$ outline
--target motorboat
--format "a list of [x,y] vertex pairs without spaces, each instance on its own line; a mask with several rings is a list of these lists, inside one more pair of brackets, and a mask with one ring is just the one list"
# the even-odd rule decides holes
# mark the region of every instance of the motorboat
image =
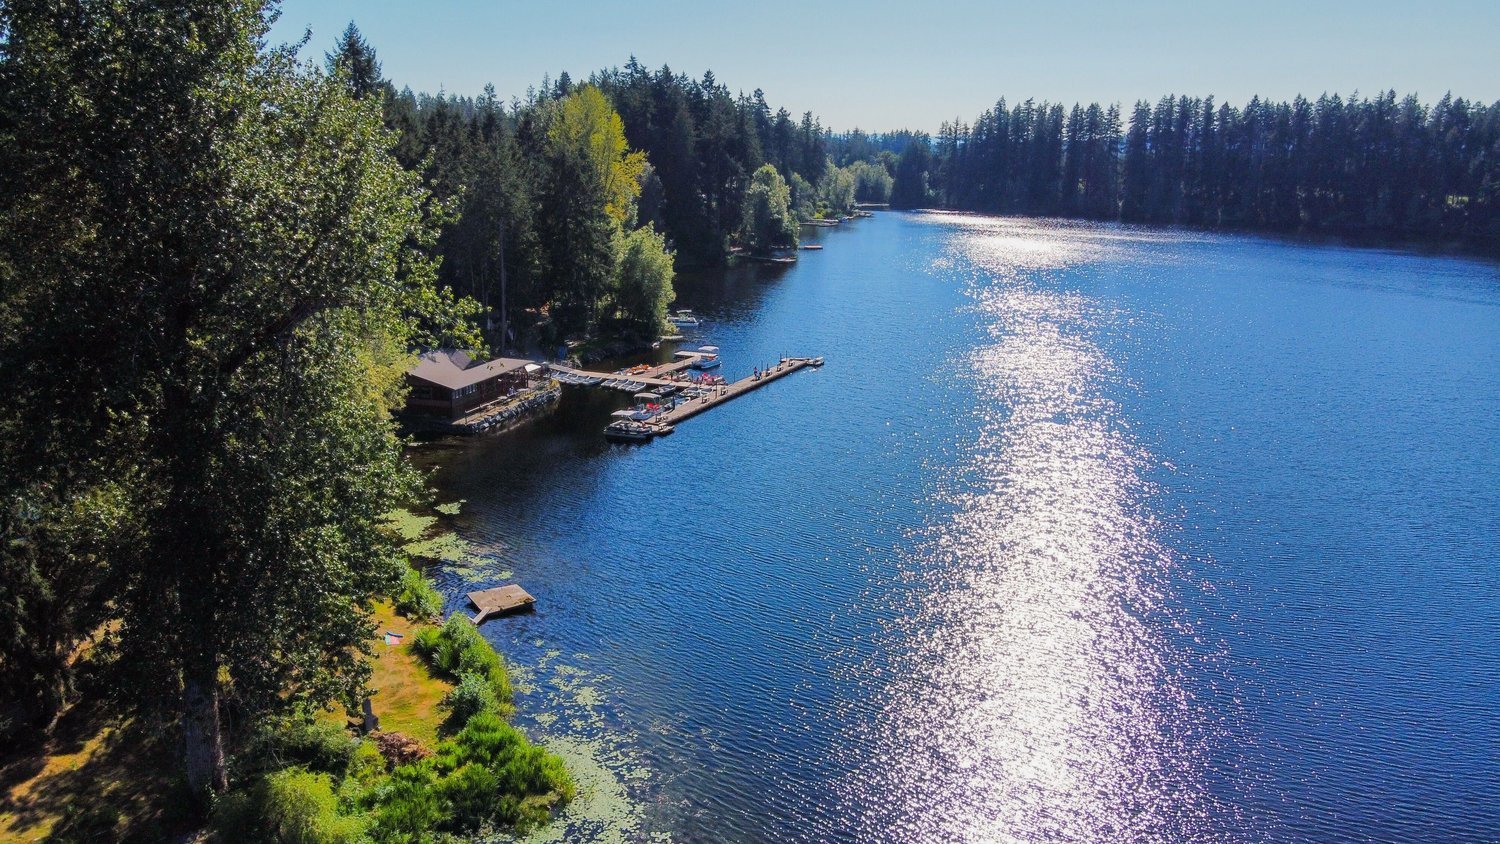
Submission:
[[656,410],[651,410],[644,407],[639,407],[615,411],[611,414],[614,419],[623,421],[642,422],[649,420],[660,412]]
[[700,325],[700,321],[696,317],[690,309],[679,309],[668,317],[668,321],[673,325],[677,327],[696,327]]
[[690,365],[693,369],[705,370],[715,368],[721,366],[721,361],[719,357],[719,347],[715,346],[701,346],[697,351],[698,355]]
[[657,433],[652,427],[638,422],[623,419],[619,419],[606,426],[604,433],[606,440],[614,442],[631,443],[641,443],[649,441]]

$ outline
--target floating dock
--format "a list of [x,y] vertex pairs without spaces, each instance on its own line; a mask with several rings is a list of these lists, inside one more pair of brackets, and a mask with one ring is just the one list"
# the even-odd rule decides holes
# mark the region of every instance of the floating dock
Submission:
[[823,358],[785,358],[773,368],[769,368],[757,376],[753,375],[732,383],[720,386],[707,396],[690,399],[650,419],[647,424],[654,426],[672,426],[799,370],[810,367],[822,366]]
[[468,593],[468,600],[479,610],[471,619],[476,626],[493,617],[516,611],[533,607],[536,599],[517,584],[509,585]]
[[653,429],[653,436],[664,436],[671,433],[674,425],[802,369],[822,367],[824,358],[785,357],[773,367],[731,383],[709,387],[682,380],[680,373],[694,363],[700,355],[689,353],[671,363],[642,368],[633,373],[620,372],[612,373],[597,372],[556,365],[551,367],[553,376],[564,383],[592,386],[601,385],[630,392],[639,392],[648,387],[674,387],[695,386],[712,391],[706,395],[688,399],[642,422],[644,427]]

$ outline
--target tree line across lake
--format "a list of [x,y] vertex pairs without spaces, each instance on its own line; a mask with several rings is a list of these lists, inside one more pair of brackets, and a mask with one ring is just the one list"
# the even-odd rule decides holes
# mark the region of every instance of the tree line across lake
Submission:
[[999,102],[970,123],[945,123],[935,137],[909,133],[872,137],[856,133],[831,143],[836,159],[881,154],[895,177],[892,205],[905,208],[938,207],[1002,214],[1025,214],[1347,237],[1373,242],[1436,241],[1492,251],[1500,248],[1500,103],[1486,105],[1446,95],[1433,105],[1389,91],[1370,98],[1329,95],[1278,103],[1255,98],[1240,108],[1206,99],[1168,95],[1155,104],[1136,102],[1126,123],[1119,106]]

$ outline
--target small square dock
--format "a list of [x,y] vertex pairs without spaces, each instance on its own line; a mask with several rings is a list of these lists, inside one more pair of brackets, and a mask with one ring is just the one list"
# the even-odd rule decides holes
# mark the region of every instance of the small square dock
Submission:
[[467,598],[478,610],[471,620],[477,626],[489,618],[524,609],[533,608],[536,599],[516,583],[504,586],[468,593]]

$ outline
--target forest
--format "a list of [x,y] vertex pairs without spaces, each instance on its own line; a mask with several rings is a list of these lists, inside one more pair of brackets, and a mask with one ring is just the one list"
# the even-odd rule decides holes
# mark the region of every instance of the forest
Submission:
[[905,141],[894,161],[893,207],[936,207],[1002,214],[1023,214],[1338,237],[1373,243],[1429,242],[1492,251],[1500,245],[1500,103],[1485,105],[1446,95],[1433,105],[1389,91],[1370,98],[1329,95],[1277,103],[1254,98],[1239,109],[1208,97],[1166,96],[1154,104],[1137,101],[1127,119],[1116,106],[1000,101],[970,123],[946,122],[936,134],[834,139],[834,156],[891,154],[889,139]]
[[[316,62],[265,40],[273,2],[186,0],[167,4],[0,3],[0,461],[0,736],[8,748],[50,734],[70,707],[87,698],[175,749],[162,757],[198,820],[215,813],[229,828],[256,813],[286,821],[270,838],[315,821],[348,833],[326,839],[401,841],[539,822],[574,790],[560,763],[505,724],[511,695],[502,660],[463,619],[414,634],[416,659],[443,682],[447,728],[422,753],[355,740],[317,715],[354,711],[369,691],[375,612],[387,602],[415,624],[442,611],[391,514],[433,503],[392,420],[414,352],[441,346],[522,351],[598,336],[657,338],[680,270],[795,250],[800,220],[849,214],[857,202],[1473,245],[1500,243],[1500,105],[1378,96],[1222,105],[1182,96],[1120,108],[1001,102],[969,124],[948,123],[937,134],[834,132],[809,112],[798,117],[716,80],[629,63],[577,82],[564,73],[506,102],[490,87],[475,98],[397,90],[354,24]],[[99,831],[75,817],[77,841]]]
[[[849,214],[857,201],[886,202],[893,182],[887,168],[861,159],[836,167],[828,154],[832,133],[809,112],[796,119],[784,109],[772,110],[761,91],[735,95],[709,72],[696,80],[665,67],[650,72],[632,58],[624,67],[597,72],[581,83],[562,73],[506,103],[489,87],[477,98],[398,91],[381,76],[376,52],[352,24],[328,59],[348,71],[356,94],[381,93],[386,124],[399,134],[395,155],[407,168],[421,172],[437,198],[454,203],[457,219],[443,230],[436,247],[443,285],[482,304],[494,325],[510,325],[506,345],[534,340],[549,348],[552,341],[597,331],[654,336],[671,296],[669,273],[613,278],[609,242],[614,236],[594,203],[586,200],[558,141],[556,114],[587,101],[587,120],[567,122],[575,138],[602,137],[593,127],[609,125],[608,157],[619,170],[609,180],[630,202],[613,202],[615,226],[628,228],[626,247],[654,257],[669,252],[674,268],[722,266],[734,253],[765,254],[797,247],[797,220]],[[524,339],[516,326],[540,329]],[[498,300],[503,275],[506,302]]]

